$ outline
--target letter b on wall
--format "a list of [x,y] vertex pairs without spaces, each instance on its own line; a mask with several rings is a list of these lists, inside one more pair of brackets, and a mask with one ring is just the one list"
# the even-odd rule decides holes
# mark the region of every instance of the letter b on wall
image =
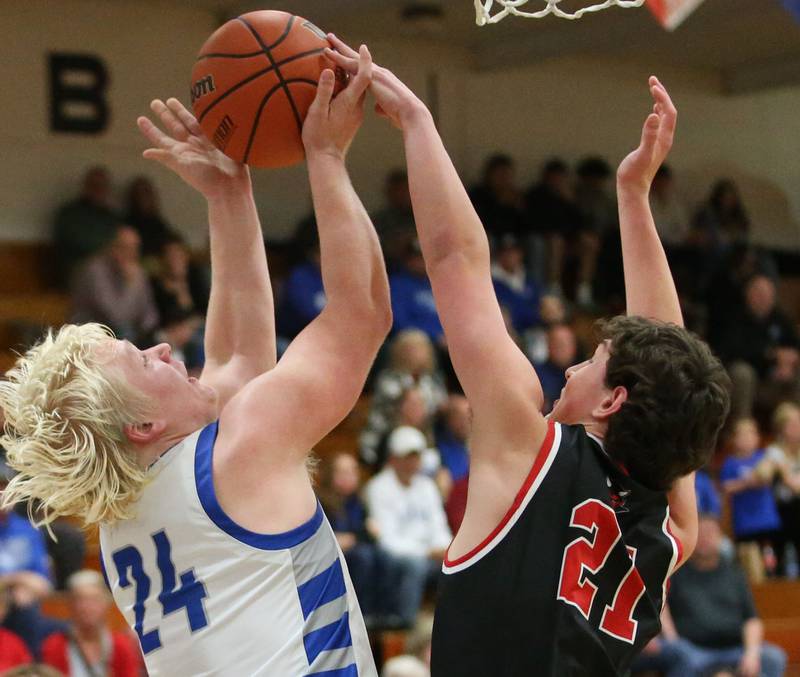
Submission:
[[52,131],[91,134],[98,134],[106,129],[109,119],[109,107],[105,97],[108,80],[108,73],[102,60],[96,56],[83,54],[51,53],[49,57],[50,91],[50,121]]

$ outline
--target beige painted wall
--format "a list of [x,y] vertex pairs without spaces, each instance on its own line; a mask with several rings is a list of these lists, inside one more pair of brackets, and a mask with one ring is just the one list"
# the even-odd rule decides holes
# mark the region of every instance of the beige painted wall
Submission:
[[[153,96],[185,95],[194,54],[216,24],[212,14],[155,0],[130,2],[103,0],[4,0],[0,5],[0,44],[5,45],[0,74],[6,93],[0,108],[0,239],[46,240],[56,205],[71,196],[84,167],[99,162],[110,166],[120,189],[136,173],[153,175],[162,189],[165,215],[197,245],[205,240],[205,209],[201,198],[167,173],[140,158],[143,145],[133,123]],[[595,59],[553,61],[502,72],[469,72],[466,53],[424,40],[399,39],[372,44],[373,53],[427,97],[432,75],[438,80],[440,125],[454,159],[468,181],[477,176],[484,156],[499,148],[517,157],[523,181],[533,179],[542,161],[556,153],[573,160],[588,152],[599,152],[615,163],[636,140],[648,103],[645,85],[648,64],[606,62]],[[800,87],[732,98],[721,96],[717,79],[710,73],[662,70],[658,72],[671,86],[681,110],[679,138],[671,161],[681,174],[688,200],[703,194],[711,178],[722,172],[741,179],[760,239],[776,244],[797,245],[800,216],[800,161],[796,155],[800,136]],[[55,135],[48,131],[46,53],[51,50],[84,51],[101,55],[111,70],[112,123],[102,137]],[[401,136],[381,121],[371,117],[351,150],[350,165],[353,180],[369,209],[380,206],[384,173],[403,162]],[[310,205],[307,182],[302,166],[283,170],[254,172],[256,190],[265,231],[274,237],[286,237]]]

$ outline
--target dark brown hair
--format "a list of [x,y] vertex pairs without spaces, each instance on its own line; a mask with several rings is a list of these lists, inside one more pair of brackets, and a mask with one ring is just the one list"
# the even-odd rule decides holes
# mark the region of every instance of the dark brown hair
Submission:
[[620,316],[598,323],[599,340],[610,342],[605,384],[611,389],[622,385],[627,391],[627,399],[618,412],[610,417],[605,442],[608,454],[623,465],[638,482],[654,490],[668,490],[677,478],[706,465],[714,449],[718,434],[728,415],[730,381],[721,363],[701,339],[682,327],[639,317]]

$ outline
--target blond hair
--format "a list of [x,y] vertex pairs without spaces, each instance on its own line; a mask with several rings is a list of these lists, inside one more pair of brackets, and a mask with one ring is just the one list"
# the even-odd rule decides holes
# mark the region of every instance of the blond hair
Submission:
[[[18,472],[3,493],[2,502],[4,507],[20,502],[28,502],[31,519],[37,525],[48,525],[60,516],[78,516],[87,525],[129,518],[145,482],[145,469],[138,464],[132,447],[124,432],[124,426],[144,420],[147,403],[144,396],[125,382],[121,374],[108,365],[113,332],[102,325],[90,323],[82,325],[65,325],[56,334],[51,330],[41,342],[26,352],[7,374],[7,380],[0,382],[0,403],[5,413],[5,424],[0,443],[7,449],[7,463]],[[32,500],[37,502],[35,514]]]
[[780,404],[774,412],[772,419],[773,430],[776,435],[780,439],[783,433],[783,429],[792,416],[800,411],[800,407],[794,403],[786,401]]

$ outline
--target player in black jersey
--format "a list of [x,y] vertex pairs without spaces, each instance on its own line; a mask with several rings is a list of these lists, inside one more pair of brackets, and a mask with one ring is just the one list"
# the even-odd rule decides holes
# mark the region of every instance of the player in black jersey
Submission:
[[[465,517],[445,560],[434,629],[432,660],[433,677],[515,677],[625,674],[633,657],[658,632],[668,576],[692,553],[698,524],[692,472],[706,462],[728,411],[728,376],[705,344],[684,329],[677,295],[647,201],[651,181],[672,145],[677,113],[666,91],[655,77],[648,82],[656,105],[644,124],[639,147],[624,159],[618,170],[618,194],[628,314],[600,325],[600,343],[590,359],[567,370],[567,384],[548,421],[541,413],[542,389],[533,368],[508,335],[492,286],[488,241],[425,105],[388,70],[376,67],[371,87],[380,111],[403,131],[413,207],[423,253],[453,364],[473,410],[469,495]],[[344,68],[354,73],[357,54],[331,35],[340,54],[329,54]]]

